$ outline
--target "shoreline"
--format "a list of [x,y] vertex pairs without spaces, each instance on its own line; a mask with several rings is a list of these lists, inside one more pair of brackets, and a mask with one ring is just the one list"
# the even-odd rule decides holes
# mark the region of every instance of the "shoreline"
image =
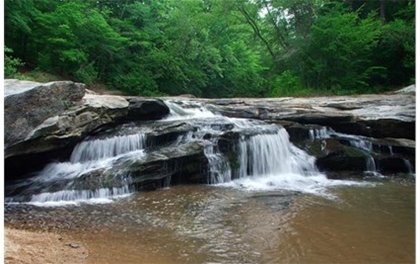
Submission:
[[66,234],[61,234],[43,231],[33,231],[4,226],[4,246],[5,254],[4,263],[9,264],[52,263],[71,263],[78,264],[87,263],[89,252],[86,246],[81,242],[72,238]]

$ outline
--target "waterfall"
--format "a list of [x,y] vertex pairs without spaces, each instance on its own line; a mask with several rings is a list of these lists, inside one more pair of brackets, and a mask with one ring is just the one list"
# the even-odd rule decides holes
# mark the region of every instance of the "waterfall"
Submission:
[[376,172],[376,164],[374,158],[370,155],[369,154],[366,158],[366,171],[369,172]]
[[296,153],[292,151],[293,147],[289,141],[287,131],[282,128],[275,134],[264,134],[252,136],[246,141],[242,140],[238,147],[238,153],[240,162],[239,177],[276,174],[289,173],[305,174],[305,171],[310,167],[315,171],[315,167],[311,164],[309,160],[302,160]]
[[[225,117],[211,111],[200,103],[190,102],[169,101],[165,102],[170,109],[170,114],[167,118],[151,122],[133,123],[122,125],[115,136],[109,136],[109,131],[105,132],[106,138],[99,134],[96,138],[90,138],[76,145],[68,161],[49,163],[44,169],[25,181],[12,186],[12,197],[6,197],[7,202],[25,202],[37,205],[49,205],[76,204],[82,202],[108,202],[116,198],[128,195],[140,189],[138,185],[143,180],[160,187],[169,187],[173,176],[184,163],[178,163],[178,159],[183,160],[184,151],[188,156],[188,146],[202,147],[202,154],[207,160],[207,183],[218,186],[229,186],[237,188],[253,190],[263,190],[282,189],[314,193],[318,194],[328,186],[351,184],[347,181],[338,181],[330,180],[315,167],[315,158],[291,143],[287,132],[283,127],[256,120]],[[327,138],[335,132],[327,127],[309,131],[312,139]],[[148,136],[157,137],[164,142],[146,147],[146,141],[152,140]],[[150,165],[151,178],[141,179],[144,167],[148,170]],[[371,145],[363,143],[353,143],[365,149],[371,149]],[[164,166],[162,173],[154,173],[155,166]],[[181,156],[175,156],[177,160],[171,160],[173,153]],[[175,162],[167,168],[166,161]],[[16,196],[15,189],[21,191]],[[167,127],[174,130],[166,131]],[[133,175],[129,169],[134,169]],[[138,134],[131,134],[136,130]],[[145,131],[149,134],[139,133]],[[155,161],[162,162],[157,165]]]
[[205,148],[204,152],[208,160],[209,164],[209,176],[208,183],[213,184],[222,183],[231,180],[231,169],[228,161],[226,157],[218,150],[216,146],[210,145]]
[[176,120],[192,118],[201,118],[214,117],[215,115],[214,113],[210,111],[205,107],[201,104],[196,102],[187,102],[183,101],[179,102],[171,101],[166,101],[165,104],[169,107],[170,111],[170,113],[166,120]]
[[[23,183],[19,183],[16,187],[26,187],[25,193],[30,193],[29,203],[37,205],[52,206],[67,204],[76,204],[80,202],[102,203],[109,202],[113,199],[126,196],[134,192],[133,188],[129,186],[131,180],[129,175],[113,177],[113,181],[117,182],[120,187],[110,186],[104,183],[108,187],[102,186],[99,178],[95,189],[74,189],[78,179],[92,172],[104,173],[112,167],[114,162],[119,158],[123,156],[129,157],[130,156],[141,158],[144,154],[146,138],[146,134],[133,134],[135,135],[118,136],[102,139],[98,139],[80,142],[74,149],[71,155],[69,162],[54,162],[49,164],[41,171]],[[8,199],[9,202],[21,201],[22,197]]]
[[73,151],[69,160],[73,163],[90,161],[104,159],[102,158],[114,157],[132,151],[144,149],[146,137],[144,134],[133,134],[135,135],[120,136],[104,139],[100,139],[89,141],[85,141],[78,144]]
[[388,148],[390,156],[394,156],[393,150],[392,146],[388,146]]
[[414,169],[410,161],[406,159],[403,159],[404,162],[407,168],[408,173],[410,174],[414,174]]
[[74,205],[80,202],[84,202],[88,201],[92,203],[108,203],[112,202],[112,199],[123,197],[125,197],[134,191],[127,185],[120,188],[112,187],[114,188],[102,188],[95,190],[63,190],[51,193],[47,192],[33,195],[29,204],[45,206],[56,206],[74,204]]
[[351,146],[364,150],[370,153],[371,151],[372,153],[372,142],[367,140],[361,139],[363,138],[357,138],[355,137],[350,140],[349,141]]
[[330,138],[330,137],[335,131],[328,127],[320,127],[318,128],[313,128],[309,130],[309,139],[312,141],[320,139],[323,139]]

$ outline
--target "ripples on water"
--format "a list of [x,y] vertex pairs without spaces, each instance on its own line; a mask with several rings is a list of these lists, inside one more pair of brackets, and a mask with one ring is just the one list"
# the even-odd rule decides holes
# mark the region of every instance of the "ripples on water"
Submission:
[[6,225],[28,227],[28,222],[32,223],[33,227],[66,230],[85,241],[90,249],[90,262],[95,263],[136,263],[146,256],[154,256],[158,259],[163,258],[163,262],[202,263],[218,262],[223,263],[314,263],[339,262],[378,263],[382,262],[403,263],[414,263],[415,197],[414,183],[383,182],[372,186],[342,186],[329,189],[336,199],[288,190],[256,191],[245,191],[240,189],[210,186],[178,186],[162,190],[135,194],[106,205],[83,204],[78,206],[44,208],[29,206],[6,206]]
[[[176,186],[151,192],[134,193],[127,185],[128,177],[120,174],[119,185],[112,188],[97,186],[95,190],[66,188],[71,183],[91,170],[105,171],[114,166],[121,157],[143,159],[146,135],[139,134],[97,139],[81,143],[75,150],[69,163],[52,164],[36,177],[15,187],[30,187],[25,197],[10,197],[5,207],[5,225],[19,228],[29,228],[66,232],[87,244],[90,263],[268,263],[336,263],[340,262],[365,263],[414,263],[415,198],[414,182],[380,181],[382,182],[330,180],[316,169],[313,157],[289,143],[287,132],[282,128],[254,121],[218,117],[200,105],[188,108],[168,102],[172,112],[168,120],[187,119],[200,129],[194,134],[188,133],[180,137],[174,144],[198,138],[202,140],[207,133],[220,134],[220,130],[208,125],[208,118],[216,120],[215,124],[230,125],[235,129],[252,129],[258,125],[258,134],[250,134],[248,138],[241,137],[238,147],[239,167],[232,178],[231,169],[217,148],[215,142],[208,141],[210,147],[205,147],[205,154],[208,159],[212,186],[204,185]],[[322,131],[312,137],[327,137],[331,131]],[[195,117],[207,118],[205,122],[193,121]],[[53,182],[59,185],[55,190]]]

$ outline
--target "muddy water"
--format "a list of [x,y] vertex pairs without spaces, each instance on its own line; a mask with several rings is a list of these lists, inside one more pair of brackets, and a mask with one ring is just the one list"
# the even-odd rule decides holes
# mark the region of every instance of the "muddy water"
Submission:
[[70,206],[53,208],[25,207],[6,207],[6,225],[26,227],[28,222],[38,224],[38,228],[48,227],[67,231],[86,245],[89,251],[88,263],[339,263],[415,263],[415,183],[389,182],[382,182],[372,186],[343,186],[329,189],[327,196],[323,196],[286,191],[254,192],[211,186],[176,186],[169,189],[135,194],[130,197],[118,200],[111,204]]
[[[415,187],[392,183],[387,183],[373,188],[344,188],[335,190],[338,199],[331,201],[306,197],[301,197],[298,203],[303,207],[292,221],[293,233],[288,233],[288,248],[299,248],[299,254],[290,256],[290,262],[311,263],[415,263]],[[275,256],[272,262],[282,262],[281,256]]]

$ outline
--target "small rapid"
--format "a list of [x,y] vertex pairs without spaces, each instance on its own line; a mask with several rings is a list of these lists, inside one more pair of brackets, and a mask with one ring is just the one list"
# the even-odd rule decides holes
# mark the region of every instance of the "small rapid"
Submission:
[[[167,157],[168,162],[161,165],[162,175],[151,173],[150,181],[158,180],[162,182],[161,187],[170,187],[172,176],[183,165],[182,161],[170,163],[171,155],[177,154],[180,158],[184,155],[183,150],[190,149],[193,143],[203,148],[203,153],[207,161],[207,168],[201,170],[208,175],[205,183],[217,186],[259,191],[281,189],[325,195],[327,188],[331,186],[355,184],[360,185],[360,182],[330,180],[316,168],[314,158],[291,143],[287,131],[281,126],[266,123],[262,121],[226,117],[214,112],[197,102],[179,101],[165,101],[171,111],[167,118],[152,122],[127,124],[115,129],[117,133],[109,132],[90,137],[75,146],[68,161],[50,163],[42,170],[6,188],[6,203],[27,203],[46,206],[69,204],[110,202],[121,197],[126,197],[139,190],[138,177],[142,177],[140,172],[133,172],[132,169],[147,167],[156,160],[163,160]],[[333,132],[327,129],[311,132],[312,139],[330,136]],[[175,132],[165,132],[166,127],[180,128]]]

